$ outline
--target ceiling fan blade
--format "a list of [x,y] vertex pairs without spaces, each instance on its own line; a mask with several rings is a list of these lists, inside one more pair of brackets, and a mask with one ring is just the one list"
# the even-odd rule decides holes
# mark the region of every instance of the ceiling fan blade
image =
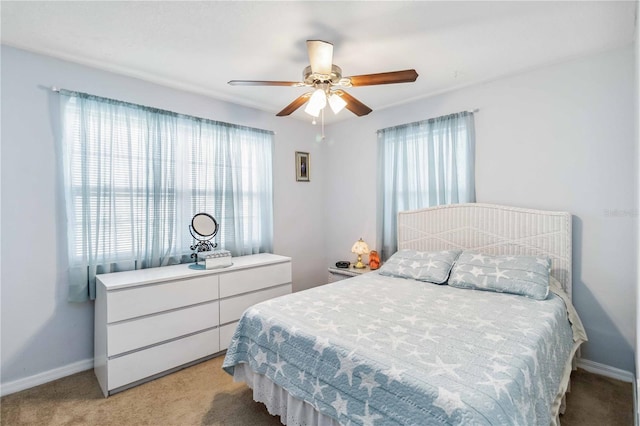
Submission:
[[307,40],[307,48],[312,72],[316,74],[331,75],[333,55],[333,44],[319,40]]
[[358,116],[363,116],[369,114],[373,110],[346,92],[342,90],[338,89],[333,92],[339,96],[347,102],[346,108]]
[[291,103],[278,113],[277,112],[276,116],[287,116],[295,111],[305,103],[307,102],[313,92],[307,92],[297,98]]
[[232,80],[228,82],[229,85],[248,86],[288,86],[297,87],[305,85],[301,82],[281,81],[268,81],[246,80]]
[[347,77],[351,80],[351,86],[355,87],[358,86],[363,86],[402,83],[413,82],[417,79],[418,75],[414,69],[408,69],[410,70],[405,70],[390,72],[371,74]]

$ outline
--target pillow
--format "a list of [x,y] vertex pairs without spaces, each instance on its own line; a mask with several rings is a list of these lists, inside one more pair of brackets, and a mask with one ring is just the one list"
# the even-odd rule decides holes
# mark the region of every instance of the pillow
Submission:
[[541,258],[530,256],[491,256],[468,251],[464,251],[458,258],[451,273],[448,284],[455,287],[509,293],[521,295],[538,300],[545,300],[549,291],[549,281],[551,261],[546,257]]
[[414,279],[420,281],[429,282],[437,284],[444,284],[447,280],[453,264],[461,252],[460,250],[455,250],[428,252],[424,252],[406,249],[403,249],[393,254],[382,266],[379,270],[380,275]]

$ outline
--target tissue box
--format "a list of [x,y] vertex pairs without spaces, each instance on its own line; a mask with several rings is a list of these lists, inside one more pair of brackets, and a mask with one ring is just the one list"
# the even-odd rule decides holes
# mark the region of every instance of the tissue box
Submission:
[[232,260],[231,253],[226,250],[213,250],[215,251],[198,252],[198,260],[204,262],[205,269],[210,269],[226,267],[232,265]]

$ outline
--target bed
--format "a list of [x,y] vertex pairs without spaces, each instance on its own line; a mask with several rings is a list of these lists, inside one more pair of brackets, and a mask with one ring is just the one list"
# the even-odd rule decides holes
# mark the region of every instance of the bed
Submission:
[[[571,214],[483,204],[459,204],[399,213],[398,220],[398,252],[426,255],[457,253],[457,263],[465,256],[500,262],[514,258],[549,259],[545,269],[550,272],[551,291],[538,299],[515,294],[454,286],[453,278],[461,276],[462,263],[453,266],[449,280],[441,285],[374,272],[264,302],[247,309],[240,320],[222,366],[235,380],[246,382],[253,390],[255,400],[264,403],[272,415],[279,415],[284,425],[319,425],[358,424],[366,425],[491,424],[558,424],[576,352],[586,336],[571,301]],[[498,281],[504,275],[497,267],[494,276]]]

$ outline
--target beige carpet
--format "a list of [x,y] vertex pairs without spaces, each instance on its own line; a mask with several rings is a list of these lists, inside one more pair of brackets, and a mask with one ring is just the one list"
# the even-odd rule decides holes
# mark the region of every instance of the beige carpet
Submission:
[[[93,371],[82,372],[38,387],[3,397],[0,401],[1,425],[189,425],[280,425],[278,418],[269,415],[263,405],[253,401],[250,390],[243,383],[233,383],[232,378],[221,370],[222,356],[106,398],[103,397]],[[580,425],[633,425],[632,385],[591,374],[578,369],[573,375],[572,391],[569,395],[567,411],[561,420],[563,426]]]

